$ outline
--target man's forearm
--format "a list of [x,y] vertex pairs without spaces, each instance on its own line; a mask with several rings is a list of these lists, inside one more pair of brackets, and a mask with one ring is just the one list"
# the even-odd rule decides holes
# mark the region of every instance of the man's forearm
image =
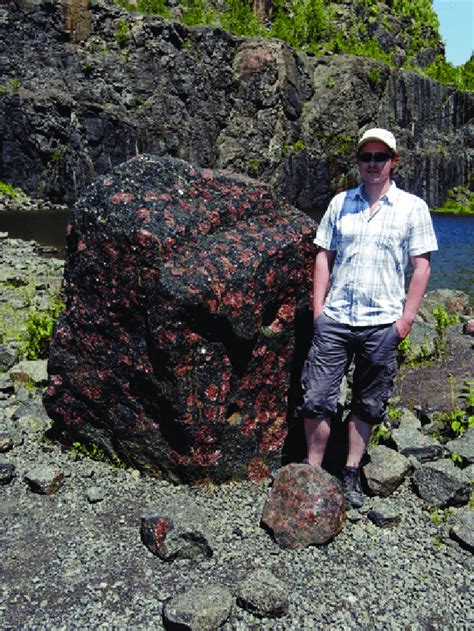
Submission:
[[335,255],[335,252],[324,250],[320,250],[316,256],[313,277],[313,314],[315,319],[323,310],[330,280],[331,271]]
[[417,257],[413,257],[412,261],[414,269],[412,277],[409,286],[404,311],[398,323],[399,334],[404,338],[409,332],[413,323],[425,292],[430,275],[430,263],[429,254]]
[[425,265],[418,265],[414,270],[410,284],[408,289],[406,302],[403,315],[405,317],[413,322],[417,313],[426,289],[427,284],[430,276],[430,265],[428,260]]

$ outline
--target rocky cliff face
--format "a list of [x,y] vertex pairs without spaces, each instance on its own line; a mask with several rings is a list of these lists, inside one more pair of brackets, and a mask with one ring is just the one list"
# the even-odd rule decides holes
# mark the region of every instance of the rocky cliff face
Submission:
[[373,125],[390,127],[400,140],[402,159],[396,182],[425,197],[431,205],[441,204],[449,188],[469,183],[473,154],[474,97],[411,72],[396,70],[376,61],[347,55],[305,56],[277,40],[254,38],[240,39],[214,27],[189,27],[162,18],[129,13],[101,0],[15,0],[0,7],[0,178],[36,195],[72,202],[92,177],[137,154],[145,152],[182,158],[199,166],[230,169],[268,181],[293,204],[306,211],[321,210],[336,191],[355,182],[357,175],[353,162],[355,142],[362,128]]

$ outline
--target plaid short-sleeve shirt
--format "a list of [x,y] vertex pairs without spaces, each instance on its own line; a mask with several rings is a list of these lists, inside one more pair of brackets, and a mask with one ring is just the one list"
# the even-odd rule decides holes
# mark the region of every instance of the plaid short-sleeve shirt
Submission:
[[327,315],[341,322],[354,326],[367,326],[392,323],[402,315],[405,296],[405,269],[410,257],[437,250],[437,242],[428,208],[423,200],[398,188],[393,182],[388,192],[381,198],[375,211],[370,215],[369,203],[363,192],[363,185],[339,194],[333,198],[318,228],[314,243],[322,248],[336,252],[325,310]]

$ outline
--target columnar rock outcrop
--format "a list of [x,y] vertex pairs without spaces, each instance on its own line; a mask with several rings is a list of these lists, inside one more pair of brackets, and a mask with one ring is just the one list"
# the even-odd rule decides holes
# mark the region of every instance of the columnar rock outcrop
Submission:
[[309,314],[314,222],[302,213],[275,199],[268,189],[254,181],[207,170],[199,170],[177,159],[140,156],[116,168],[110,175],[98,179],[74,207],[69,232],[65,275],[67,307],[57,322],[49,359],[49,384],[44,405],[57,424],[71,436],[96,445],[132,464],[179,481],[266,476],[273,462],[279,463],[287,431],[287,396],[291,378],[297,313]]
[[217,27],[188,27],[179,22],[125,11],[112,2],[98,0],[14,0],[0,7],[0,55],[4,61],[0,86],[0,169],[3,179],[34,195],[72,203],[91,179],[138,153],[168,154],[207,168],[227,168],[257,177],[275,186],[288,201],[306,212],[322,211],[333,194],[355,182],[357,171],[353,161],[357,137],[367,126],[385,126],[393,130],[400,142],[403,157],[397,172],[397,184],[425,198],[430,205],[441,205],[449,189],[471,183],[474,100],[472,93],[463,92],[412,72],[394,68],[373,59],[347,55],[328,55],[311,57],[276,39],[238,38]]

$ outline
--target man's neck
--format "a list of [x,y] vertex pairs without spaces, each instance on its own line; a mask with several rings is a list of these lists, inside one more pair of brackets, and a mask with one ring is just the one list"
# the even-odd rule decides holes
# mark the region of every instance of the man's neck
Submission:
[[371,206],[372,206],[378,202],[380,198],[388,192],[391,186],[391,181],[389,180],[381,185],[377,184],[370,184],[364,183],[364,192]]

